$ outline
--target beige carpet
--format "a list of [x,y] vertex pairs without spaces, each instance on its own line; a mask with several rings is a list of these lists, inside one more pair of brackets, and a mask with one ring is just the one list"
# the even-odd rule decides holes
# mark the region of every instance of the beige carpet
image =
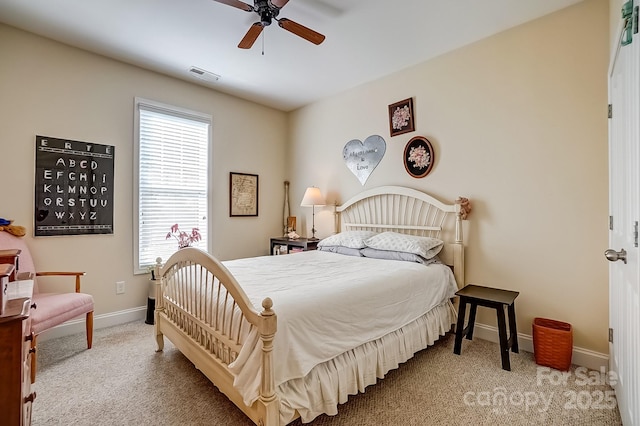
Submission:
[[[477,339],[463,342],[462,355],[452,354],[453,336],[448,335],[434,346],[421,352],[377,384],[368,388],[366,393],[352,396],[347,403],[339,407],[339,414],[333,417],[320,416],[311,425],[601,425],[620,425],[621,421],[609,386],[602,383],[600,374],[573,369],[564,376],[554,370],[539,369],[530,353],[511,354],[512,372],[502,371],[497,344]],[[33,407],[33,425],[252,425],[250,421],[167,341],[163,353],[156,353],[152,326],[141,321],[95,331],[93,349],[87,351],[83,334],[45,341],[39,344],[40,364],[35,388],[37,397]],[[300,426],[299,420],[292,425]]]

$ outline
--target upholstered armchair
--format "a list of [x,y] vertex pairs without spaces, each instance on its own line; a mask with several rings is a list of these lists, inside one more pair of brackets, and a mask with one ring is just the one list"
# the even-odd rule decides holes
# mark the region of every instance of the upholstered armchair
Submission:
[[[31,344],[33,351],[31,360],[31,381],[34,382],[36,376],[37,358],[36,341],[39,334],[54,327],[74,318],[84,315],[86,316],[86,326],[87,346],[90,350],[92,346],[94,301],[91,295],[80,292],[81,276],[86,274],[82,272],[36,272],[32,257],[24,239],[5,232],[0,231],[0,250],[21,249],[18,261],[18,270],[17,279],[34,279],[34,289],[32,302],[35,306],[31,313],[31,330],[33,337]],[[75,291],[59,292],[54,293],[48,292],[44,293],[39,291],[37,278],[47,276],[67,276],[75,278]]]

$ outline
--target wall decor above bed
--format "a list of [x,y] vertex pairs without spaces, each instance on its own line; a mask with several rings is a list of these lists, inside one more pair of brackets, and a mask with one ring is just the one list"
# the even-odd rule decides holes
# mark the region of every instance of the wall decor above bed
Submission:
[[358,179],[363,186],[382,159],[386,151],[386,142],[380,135],[371,135],[363,142],[357,139],[349,141],[343,148],[343,160],[347,166]]
[[422,178],[426,176],[431,172],[435,160],[435,156],[433,148],[430,142],[425,137],[419,136],[415,136],[405,145],[403,160],[404,166],[407,172],[414,178]]
[[412,97],[395,103],[388,106],[389,112],[389,117],[390,133],[391,137],[402,134],[414,131],[415,127],[413,109],[413,102]]

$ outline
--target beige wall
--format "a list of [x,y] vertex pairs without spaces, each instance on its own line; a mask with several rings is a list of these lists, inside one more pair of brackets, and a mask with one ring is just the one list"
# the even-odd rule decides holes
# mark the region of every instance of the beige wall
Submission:
[[[145,306],[148,288],[146,275],[133,276],[132,222],[134,97],[141,97],[213,115],[213,134],[214,190],[211,211],[212,219],[213,253],[223,259],[268,254],[268,237],[281,234],[283,182],[286,178],[285,161],[287,117],[285,113],[73,48],[6,26],[0,25],[0,151],[0,181],[2,185],[0,215],[28,228],[27,240],[39,270],[86,270],[83,290],[94,295],[97,315]],[[33,238],[35,135],[42,135],[116,146],[115,165],[114,235]],[[230,218],[228,210],[228,177],[230,171],[259,174],[260,191],[259,218]],[[123,295],[115,295],[115,281],[126,281],[127,292]]]
[[[470,197],[474,209],[467,227],[466,281],[520,291],[517,301],[519,332],[530,334],[532,318],[541,316],[573,323],[575,345],[608,354],[608,278],[606,261],[602,253],[607,246],[608,191],[606,106],[609,27],[608,3],[600,0],[589,0],[481,41],[399,73],[291,113],[291,163],[292,199],[301,199],[305,186],[316,185],[328,195],[328,202],[343,202],[364,188],[345,166],[340,155],[346,142],[378,133],[388,142],[385,157],[366,183],[365,188],[391,184],[409,186],[429,192],[450,203],[458,196]],[[415,135],[425,136],[433,143],[437,161],[429,177],[415,180],[405,172],[402,162],[403,147]],[[387,105],[409,97],[414,99],[416,132],[389,137]],[[316,214],[316,226],[321,237],[333,232],[332,210],[326,207]],[[495,326],[495,314],[482,310],[479,321]],[[310,212],[297,207],[297,214],[310,221]]]
[[[66,46],[0,24],[0,116],[5,117],[0,128],[0,179],[4,182],[0,215],[28,228],[32,236],[34,138],[36,134],[116,145],[115,235],[106,236],[27,238],[40,269],[82,269],[88,272],[85,289],[96,297],[98,315],[143,306],[146,298],[146,277],[132,275],[132,185],[133,97],[138,96],[212,114],[214,154],[213,253],[223,259],[266,254],[268,237],[280,232],[283,179],[291,180],[291,208],[299,219],[299,234],[310,228],[310,209],[297,206],[306,186],[319,185],[329,202],[345,200],[364,188],[343,164],[341,154],[344,143],[379,133],[387,142],[387,154],[364,187],[392,184],[419,188],[447,201],[467,195],[475,207],[467,225],[467,281],[521,291],[517,304],[519,331],[529,334],[532,317],[541,316],[572,322],[576,346],[607,353],[607,265],[601,252],[607,247],[607,123],[606,119],[609,22],[615,21],[604,0],[588,0],[577,5],[487,39],[383,79],[301,109],[290,115]],[[256,218],[228,218],[228,174],[229,170],[260,174],[260,216]],[[416,181],[404,171],[401,158],[404,145],[414,134],[428,137],[436,151],[436,164],[430,176]],[[413,96],[417,131],[392,138],[388,136],[387,104]],[[320,237],[334,231],[331,208],[320,208],[315,215]],[[114,282],[125,279],[128,293],[116,296]],[[483,311],[478,320],[494,326],[494,317]]]

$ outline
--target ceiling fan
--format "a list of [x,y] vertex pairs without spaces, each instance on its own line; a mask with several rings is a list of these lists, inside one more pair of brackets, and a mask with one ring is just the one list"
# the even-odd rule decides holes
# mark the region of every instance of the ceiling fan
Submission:
[[325,36],[292,20],[285,18],[277,18],[282,8],[287,4],[289,0],[254,0],[254,5],[247,4],[239,0],[213,0],[248,12],[256,12],[260,17],[260,21],[253,24],[239,43],[238,48],[247,49],[251,48],[258,37],[262,33],[263,28],[271,24],[275,19],[280,27],[314,44],[319,45],[324,41]]

